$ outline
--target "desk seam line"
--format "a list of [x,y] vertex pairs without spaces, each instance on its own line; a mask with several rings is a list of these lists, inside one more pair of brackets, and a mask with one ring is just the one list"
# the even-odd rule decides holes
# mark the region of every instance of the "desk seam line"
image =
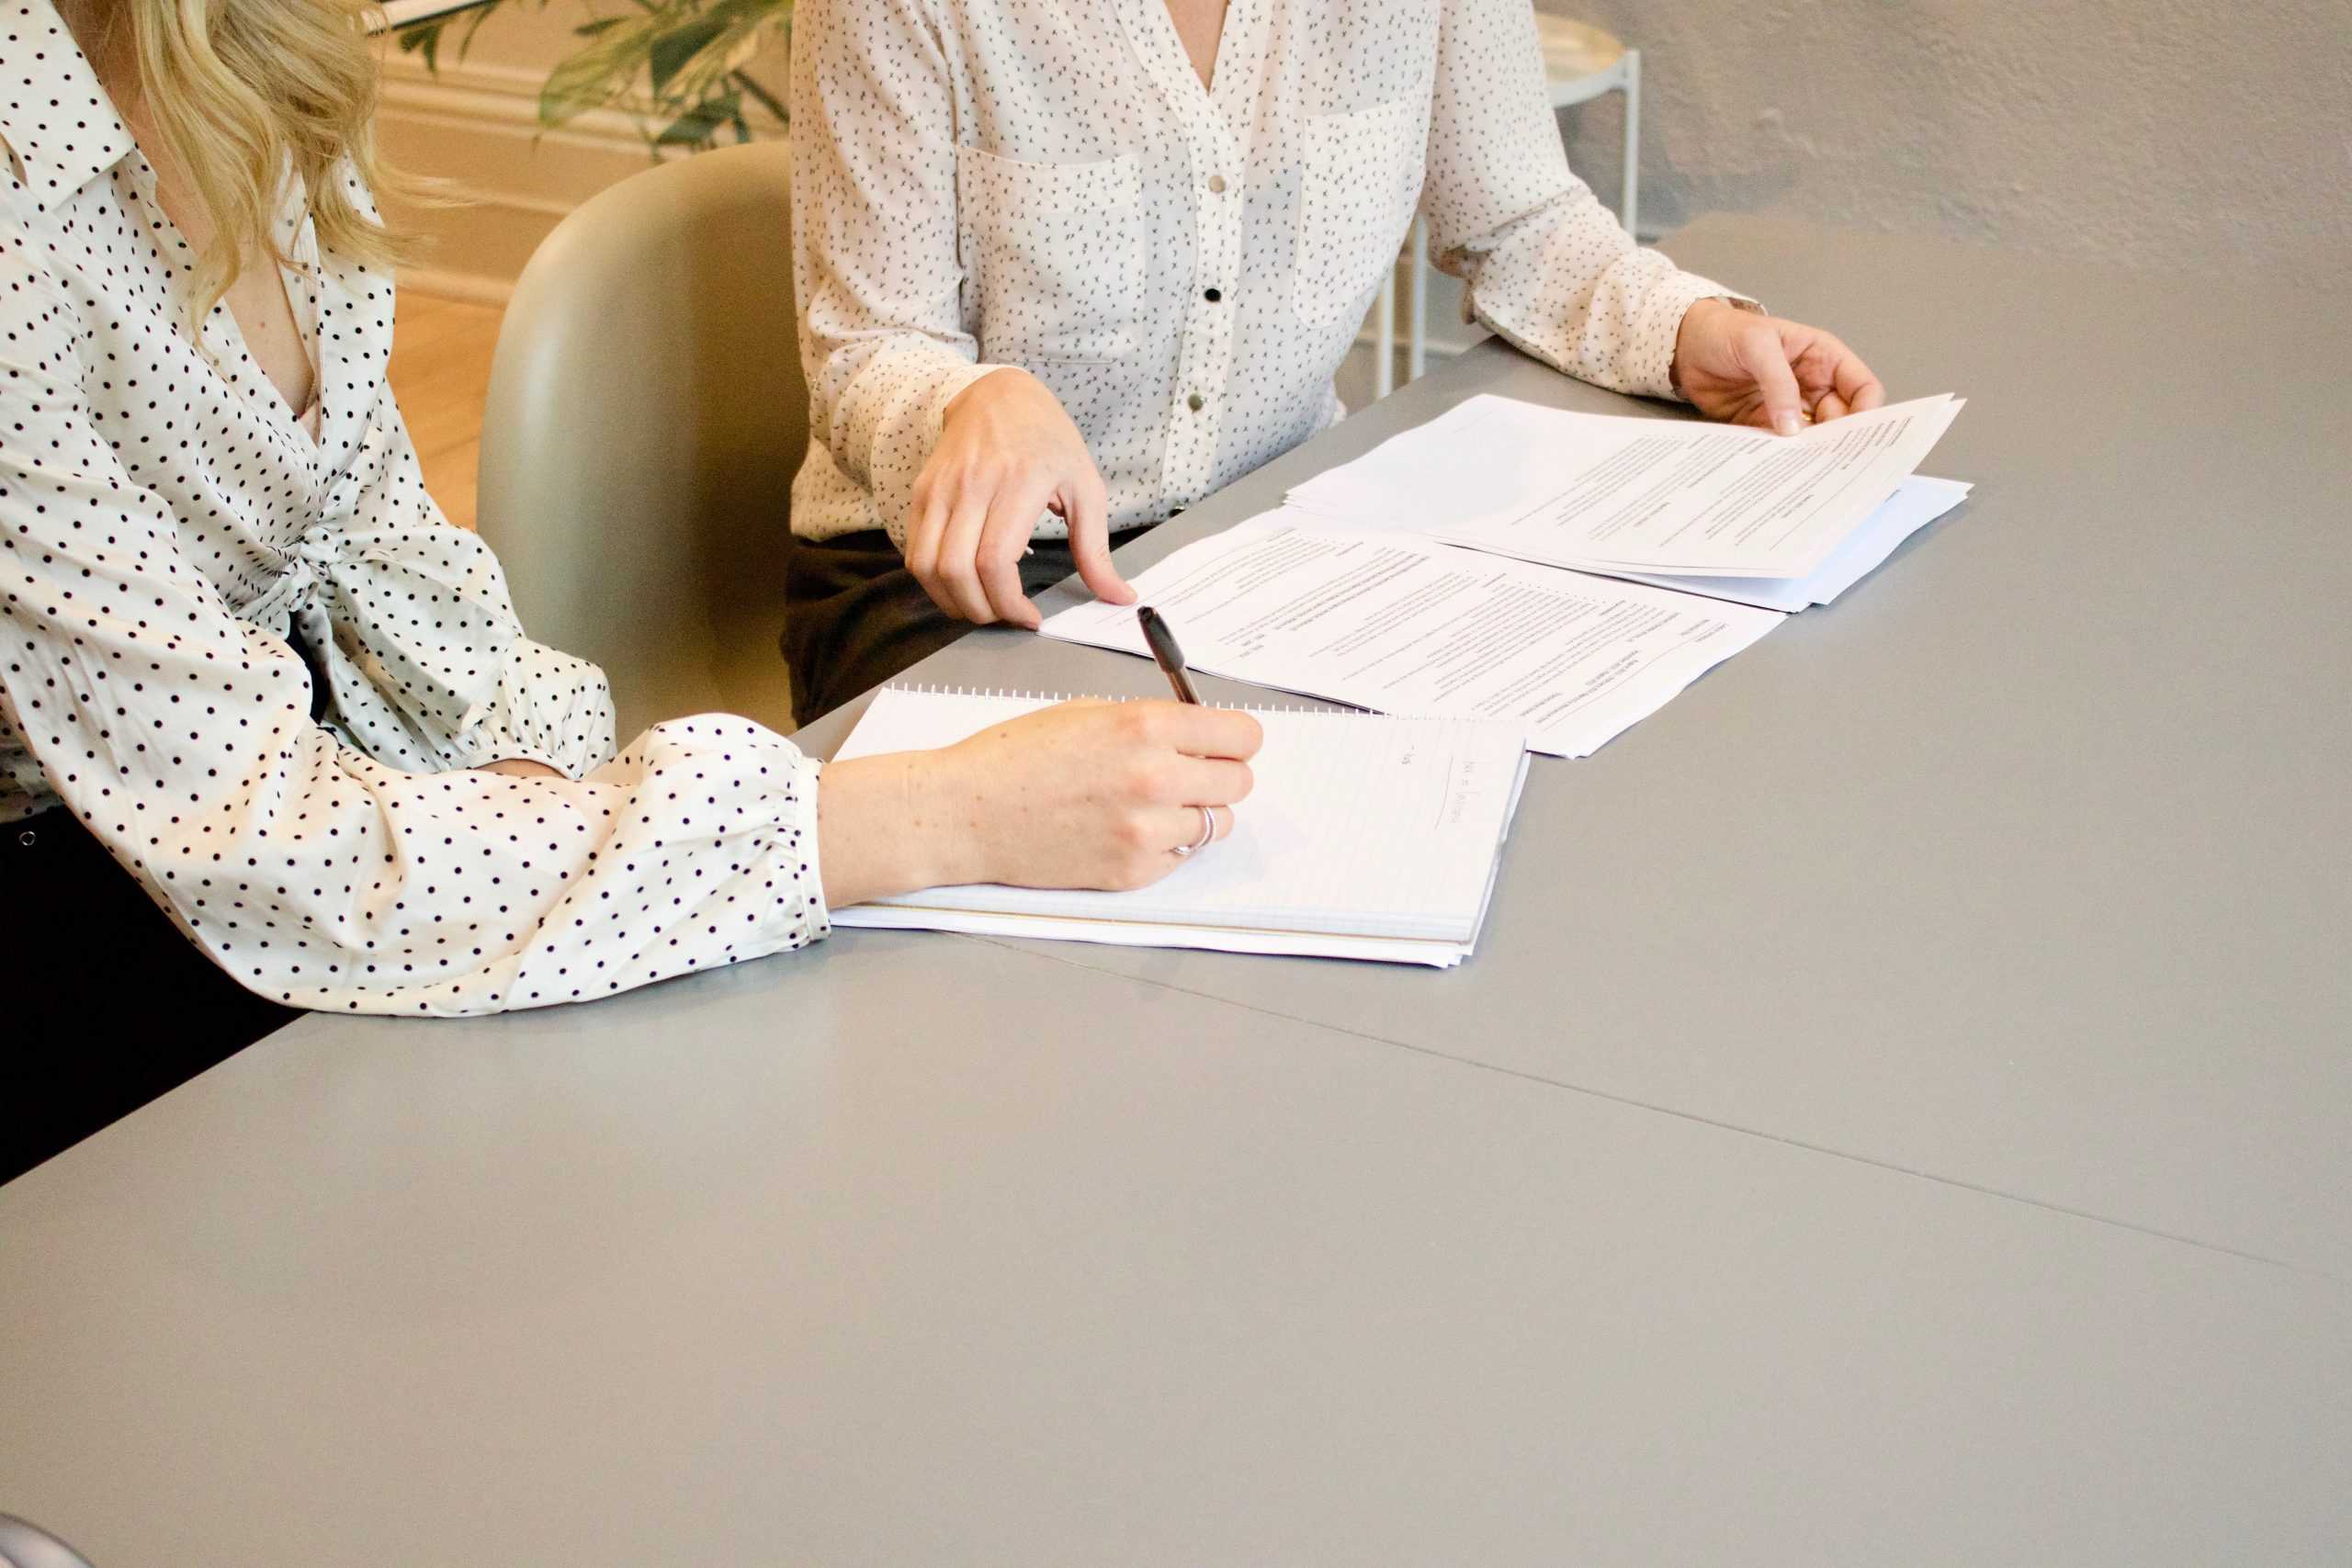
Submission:
[[1140,976],[1122,975],[1057,955],[1037,953],[1001,940],[967,934],[967,938],[1013,952],[1029,953],[1069,966],[1134,980],[1161,989],[1459,1065],[1795,1149],[2042,1211],[2340,1284],[2348,1280],[2335,1271],[1983,1184],[1590,1087],[1549,1077],[1526,1070],[1343,1026]]

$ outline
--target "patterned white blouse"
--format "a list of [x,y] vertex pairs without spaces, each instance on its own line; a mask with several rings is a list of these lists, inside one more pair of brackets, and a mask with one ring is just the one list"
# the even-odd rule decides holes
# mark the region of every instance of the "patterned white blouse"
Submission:
[[[315,441],[250,356],[232,314],[216,307],[193,340],[184,299],[193,255],[156,201],[155,176],[48,0],[0,0],[0,138],[10,179],[0,196],[0,823],[63,803],[214,959],[251,989],[301,1008],[449,1015],[555,1003],[802,944],[827,932],[816,859],[816,767],[785,739],[739,717],[707,716],[658,726],[614,758],[612,707],[602,671],[523,638],[497,562],[477,537],[447,524],[423,489],[416,455],[384,378],[393,315],[390,279],[321,252],[294,190],[285,211],[288,294],[317,367],[321,403]],[[538,760],[567,776],[551,781],[459,771],[508,757]]]
[[[1521,349],[1573,375],[1624,391],[1665,397],[1679,319],[1694,300],[1728,292],[1635,245],[1568,168],[1546,98],[1530,0],[1229,0],[1212,82],[1202,85],[1161,0],[800,0],[795,17],[792,104],[798,288],[817,440],[794,491],[793,527],[811,538],[879,526],[901,539],[912,486],[937,440],[943,405],[984,373],[1012,364],[1036,373],[1072,415],[1107,483],[1114,528],[1159,520],[1289,449],[1340,416],[1331,379],[1419,211],[1428,216],[1437,265],[1465,280],[1475,318]],[[1048,514],[1036,536],[1064,533]]]

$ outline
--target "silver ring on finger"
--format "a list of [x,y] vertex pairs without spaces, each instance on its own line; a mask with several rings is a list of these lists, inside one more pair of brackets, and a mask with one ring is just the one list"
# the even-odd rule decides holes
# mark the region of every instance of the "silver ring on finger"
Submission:
[[1173,852],[1180,857],[1188,857],[1213,841],[1216,835],[1216,819],[1213,808],[1201,805],[1195,808],[1200,811],[1202,818],[1202,831],[1199,840],[1190,845],[1181,845],[1174,848]]

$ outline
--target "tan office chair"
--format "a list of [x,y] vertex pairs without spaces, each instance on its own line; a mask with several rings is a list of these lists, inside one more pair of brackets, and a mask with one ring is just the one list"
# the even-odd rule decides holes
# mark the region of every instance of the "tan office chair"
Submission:
[[91,1568],[87,1562],[59,1540],[28,1522],[9,1515],[0,1514],[0,1568]]
[[786,147],[755,142],[664,164],[606,189],[568,216],[536,252],[518,282],[497,342],[483,426],[478,507],[479,530],[503,560],[524,626],[534,638],[603,664],[612,682],[624,742],[652,720],[699,711],[737,711],[780,728],[791,728],[787,675],[778,649],[790,481],[808,443],[808,395],[799,363],[792,280]]

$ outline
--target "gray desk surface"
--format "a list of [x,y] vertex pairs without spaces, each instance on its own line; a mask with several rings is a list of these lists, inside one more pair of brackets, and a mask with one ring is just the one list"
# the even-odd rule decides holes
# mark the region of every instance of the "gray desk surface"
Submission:
[[[1978,484],[1972,500],[1838,604],[1798,616],[1587,762],[1537,761],[1476,960],[1442,977],[1364,966],[1060,946],[1079,962],[2140,1228],[2352,1274],[2352,310],[2314,310],[2307,292],[2143,278],[1920,241],[1717,219],[1669,246],[1684,264],[1842,332],[1902,397],[1954,389],[1971,401],[1928,468]],[[1277,502],[1289,484],[1480,390],[1600,411],[1631,406],[1490,343],[1123,552],[1136,565]],[[1165,691],[1145,661],[987,631],[928,661],[922,679],[1056,690]],[[815,728],[808,744],[829,751],[843,726]]]
[[[1976,499],[1841,605],[1799,618],[1589,762],[1538,764],[1484,951],[1454,974],[876,933],[582,1009],[465,1022],[305,1020],[0,1192],[0,1503],[46,1523],[111,1568],[122,1563],[2075,1562],[2341,1562],[2352,1549],[2352,1236],[2347,1236],[2343,686],[2346,668],[2343,399],[2278,396],[2279,366],[2352,364],[2347,334],[2272,301],[1878,238],[1720,222],[1676,247],[1686,261],[1846,329],[1904,391],[1955,387],[1973,400],[1933,468],[1980,481]],[[1135,560],[1268,503],[1290,479],[1482,387],[1599,407],[1611,400],[1489,350],[1446,369],[1134,548]],[[1148,665],[986,633],[938,659],[926,678],[1148,693]]]

